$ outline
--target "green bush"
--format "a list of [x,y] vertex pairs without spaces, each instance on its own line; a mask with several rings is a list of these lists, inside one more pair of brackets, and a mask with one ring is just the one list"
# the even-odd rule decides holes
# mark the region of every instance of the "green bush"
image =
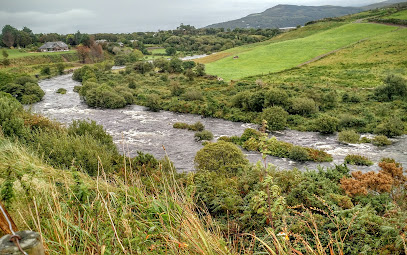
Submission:
[[201,101],[203,100],[203,96],[202,92],[198,90],[194,90],[190,89],[191,90],[187,90],[183,95],[183,98],[187,101],[194,101],[198,100]]
[[359,134],[353,130],[343,130],[345,131],[341,131],[338,135],[338,140],[343,143],[358,143],[360,139],[360,134]]
[[59,63],[56,65],[57,71],[57,73],[60,75],[64,74],[65,65],[63,63]]
[[199,170],[220,171],[225,170],[229,172],[234,172],[238,169],[243,167],[247,165],[248,161],[245,156],[239,148],[235,145],[231,143],[222,141],[218,141],[218,142],[205,145],[202,149],[198,151],[196,155],[194,160],[196,169]]
[[188,129],[194,131],[202,131],[206,128],[205,127],[202,123],[198,121],[199,122],[197,122],[193,124],[188,126]]
[[345,163],[354,165],[367,166],[373,165],[373,162],[368,159],[367,157],[359,155],[350,154],[345,157]]
[[125,99],[106,84],[103,84],[95,88],[93,88],[86,92],[85,99],[86,103],[91,107],[96,107],[112,109],[121,108],[127,105],[127,103]]
[[289,109],[290,113],[297,114],[304,116],[308,116],[317,112],[318,110],[317,106],[314,100],[310,98],[304,98],[300,97],[302,98],[294,98],[291,102],[290,111]]
[[182,129],[187,129],[189,128],[189,124],[180,122],[177,122],[173,124],[173,128]]
[[208,140],[208,141],[213,139],[213,135],[210,131],[206,130],[204,130],[202,131],[196,132],[194,136],[196,141],[199,141]]
[[240,138],[241,142],[244,142],[250,139],[251,138],[253,138],[257,140],[262,136],[261,132],[257,130],[250,128],[246,128]]
[[290,149],[289,157],[290,159],[298,161],[307,161],[309,160],[308,151],[304,148],[300,146],[293,146],[291,150]]
[[388,137],[392,137],[399,136],[403,134],[405,129],[404,124],[399,117],[393,117],[385,120],[376,127],[375,132],[377,134],[384,135]]
[[1,91],[11,94],[13,96],[19,101],[24,104],[29,104],[37,102],[41,100],[45,94],[45,93],[40,87],[35,79],[29,76],[25,75],[14,79],[14,82],[1,85],[0,90]]
[[357,117],[353,115],[347,114],[340,116],[339,122],[339,126],[342,128],[356,128],[365,127],[367,123],[366,120]]
[[400,76],[392,75],[388,75],[384,81],[385,84],[376,88],[374,92],[375,97],[379,101],[390,101],[394,100],[398,98],[402,99],[406,97],[407,95],[407,81],[401,77]]
[[150,111],[157,112],[161,109],[160,97],[158,95],[154,94],[147,96],[147,98],[146,105]]
[[337,118],[324,114],[326,115],[321,115],[315,120],[316,130],[323,134],[331,134],[338,130],[338,127],[339,121]]
[[262,119],[267,121],[268,127],[269,130],[274,131],[279,130],[283,130],[286,128],[287,122],[288,113],[281,107],[279,106],[275,106],[264,109],[262,114],[261,117]]
[[51,74],[51,70],[49,66],[46,66],[42,68],[40,72],[42,75],[50,75]]
[[283,107],[287,105],[288,103],[288,95],[284,90],[280,89],[271,89],[265,93],[264,100],[264,107],[277,106],[281,106]]
[[377,135],[379,136],[375,136],[372,140],[372,143],[377,146],[382,146],[391,145],[392,143],[386,136],[382,135]]

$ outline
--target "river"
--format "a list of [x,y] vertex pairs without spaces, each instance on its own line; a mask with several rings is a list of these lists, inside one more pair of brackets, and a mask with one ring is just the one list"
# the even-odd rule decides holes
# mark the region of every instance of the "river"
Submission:
[[[173,113],[168,111],[152,112],[141,106],[134,105],[121,109],[98,109],[90,108],[80,100],[79,95],[73,91],[74,86],[81,84],[72,80],[72,73],[40,81],[39,84],[46,94],[41,102],[31,105],[31,110],[68,125],[73,120],[83,119],[94,120],[99,124],[103,125],[107,132],[112,135],[121,152],[129,156],[136,156],[138,151],[151,154],[158,158],[162,158],[167,154],[178,171],[194,171],[193,161],[195,154],[203,146],[194,140],[194,132],[171,128],[175,122],[184,122],[192,124],[200,120],[214,135],[214,141],[221,136],[241,135],[246,127],[257,128],[255,124],[226,121],[221,119],[205,118],[197,115]],[[358,154],[366,156],[376,163],[383,157],[392,157],[407,167],[407,135],[392,140],[393,144],[384,148],[380,148],[370,144],[345,145],[338,142],[336,135],[321,135],[315,132],[302,132],[291,130],[273,133],[278,139],[299,145],[322,149],[333,155],[333,162],[325,163],[316,163],[312,162],[300,163],[289,160],[268,156],[266,161],[275,165],[281,169],[291,169],[295,167],[302,169],[312,169],[320,165],[327,167],[343,163],[344,157],[348,154]],[[261,159],[261,154],[243,150],[250,161],[254,163]],[[351,166],[351,168],[364,171],[378,169],[377,164],[370,167],[359,167]],[[55,92],[60,88],[65,88],[68,92],[62,95]]]

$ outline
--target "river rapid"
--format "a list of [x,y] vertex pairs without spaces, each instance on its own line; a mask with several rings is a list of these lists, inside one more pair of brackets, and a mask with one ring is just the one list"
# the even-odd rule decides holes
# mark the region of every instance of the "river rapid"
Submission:
[[[98,109],[90,108],[80,100],[78,93],[73,92],[73,87],[81,84],[72,80],[72,73],[40,81],[39,84],[46,93],[42,101],[30,106],[33,112],[42,114],[52,119],[68,125],[74,120],[93,120],[104,127],[108,133],[112,135],[114,140],[121,152],[129,156],[136,156],[138,151],[151,154],[159,159],[167,155],[174,164],[178,171],[194,171],[193,159],[195,155],[203,146],[194,140],[194,132],[186,130],[175,129],[171,126],[176,122],[183,122],[192,124],[198,121],[202,122],[207,130],[214,134],[214,141],[221,136],[241,135],[246,127],[257,128],[255,124],[226,121],[221,119],[205,118],[197,115],[173,113],[168,111],[150,112],[145,107],[134,105],[121,109]],[[268,156],[265,161],[283,169],[291,169],[295,167],[301,169],[315,169],[320,165],[326,167],[343,163],[344,157],[348,154],[358,154],[366,156],[376,163],[383,157],[390,157],[407,167],[407,135],[392,140],[393,144],[384,148],[380,148],[370,144],[358,144],[346,145],[338,142],[336,135],[321,135],[315,132],[302,132],[291,130],[273,133],[278,139],[298,145],[322,149],[333,155],[333,162],[325,163],[316,163],[312,162],[300,163],[285,159]],[[261,154],[242,150],[251,162],[255,163],[261,159]],[[352,170],[378,170],[377,164],[370,167],[350,166]],[[68,92],[63,95],[55,92],[60,88],[65,88]]]

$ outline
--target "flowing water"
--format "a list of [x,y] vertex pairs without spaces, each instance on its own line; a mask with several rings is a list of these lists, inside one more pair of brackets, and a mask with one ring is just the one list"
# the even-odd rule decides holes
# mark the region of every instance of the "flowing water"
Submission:
[[[158,158],[162,158],[167,154],[174,163],[178,171],[190,171],[194,169],[193,160],[197,151],[202,148],[202,144],[194,141],[194,132],[171,128],[175,122],[185,122],[191,124],[200,121],[205,125],[206,129],[211,131],[216,139],[223,136],[241,135],[246,127],[256,128],[257,126],[253,124],[234,122],[211,118],[203,118],[197,115],[172,113],[167,111],[153,112],[147,111],[145,107],[134,105],[121,109],[96,109],[87,107],[80,99],[78,94],[73,91],[73,87],[81,84],[73,81],[71,74],[40,81],[39,84],[46,93],[42,101],[31,106],[33,112],[40,113],[50,118],[66,124],[70,124],[74,120],[83,119],[94,120],[99,124],[103,125],[107,132],[111,134],[120,150],[130,156],[136,156],[138,151],[151,154]],[[298,145],[322,149],[333,155],[334,161],[329,163],[322,163],[321,166],[330,166],[343,163],[344,157],[348,154],[358,154],[366,156],[376,163],[383,157],[391,157],[407,166],[407,135],[393,140],[393,145],[382,148],[377,147],[371,144],[364,144],[346,145],[338,143],[335,135],[326,136],[313,132],[303,132],[288,130],[283,132],[273,133],[278,139]],[[315,168],[320,164],[311,162],[301,163],[295,162],[288,159],[282,159],[274,157],[267,157],[266,161],[275,165],[282,169],[290,169],[296,167],[300,169]],[[254,163],[262,159],[259,153],[244,151],[250,161]],[[363,171],[377,169],[377,166],[365,167],[351,167]],[[60,88],[65,88],[68,92],[63,95],[55,92]]]

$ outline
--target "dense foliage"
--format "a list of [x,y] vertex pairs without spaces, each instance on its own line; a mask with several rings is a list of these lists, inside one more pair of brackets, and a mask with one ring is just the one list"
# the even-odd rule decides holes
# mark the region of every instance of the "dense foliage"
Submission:
[[31,104],[37,102],[41,100],[45,94],[38,84],[37,80],[29,76],[23,75],[25,76],[20,76],[16,77],[12,75],[4,73],[0,73],[0,91],[8,93],[14,97],[23,104]]

